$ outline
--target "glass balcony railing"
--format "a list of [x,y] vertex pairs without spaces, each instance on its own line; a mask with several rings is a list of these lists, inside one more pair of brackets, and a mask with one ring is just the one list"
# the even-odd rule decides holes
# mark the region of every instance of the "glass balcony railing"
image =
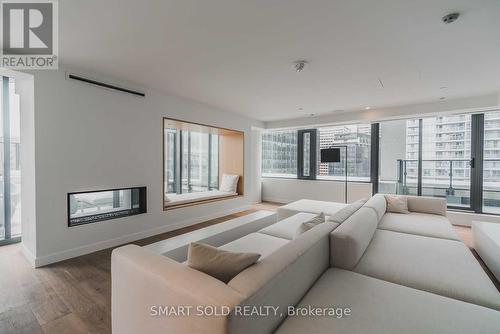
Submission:
[[[471,186],[471,173],[470,160],[460,159],[438,159],[434,160],[422,160],[422,196],[429,196],[446,198],[449,206],[468,208],[470,207],[471,197],[470,184]],[[397,178],[394,180],[380,179],[379,190],[380,192],[410,195],[416,195],[418,188],[418,160],[414,159],[397,160]],[[483,213],[489,213],[500,214],[500,168],[496,168],[500,163],[500,159],[483,159]]]

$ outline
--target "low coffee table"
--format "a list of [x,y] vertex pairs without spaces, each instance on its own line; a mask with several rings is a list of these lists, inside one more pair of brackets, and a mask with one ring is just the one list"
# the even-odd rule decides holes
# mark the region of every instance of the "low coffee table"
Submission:
[[474,248],[486,265],[500,282],[500,223],[495,223],[476,221],[472,221],[472,232],[474,244]]

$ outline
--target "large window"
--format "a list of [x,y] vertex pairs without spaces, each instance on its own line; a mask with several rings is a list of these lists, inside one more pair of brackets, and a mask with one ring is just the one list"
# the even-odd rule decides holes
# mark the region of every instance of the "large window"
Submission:
[[[349,125],[330,127],[318,128],[319,138],[319,149],[347,146],[347,170],[348,180],[353,181],[370,181],[370,162],[371,128],[369,124]],[[345,170],[345,150],[341,149],[341,162],[335,163],[320,163],[318,159],[318,167],[317,178],[322,179],[333,179],[344,180]]]
[[500,214],[500,112],[489,112],[484,114],[484,151],[483,174],[483,202],[482,204],[483,212],[489,213]]
[[262,172],[263,176],[274,177],[272,176],[293,177],[297,176],[297,130],[290,130],[288,131],[280,131],[264,132],[262,138]]
[[385,193],[407,194],[447,198],[449,208],[464,209],[480,213],[489,213],[500,214],[500,111],[481,114],[459,114],[408,120],[380,122],[379,177],[379,191]]
[[21,188],[20,183],[21,179],[20,170],[20,120],[19,95],[15,94],[15,81],[11,78],[0,76],[0,155],[1,159],[0,172],[0,245],[13,242],[19,241],[21,234],[21,199],[20,194]]
[[382,193],[409,194],[417,196],[418,188],[419,153],[420,141],[419,120],[396,120],[379,123],[379,130],[380,135],[379,142],[379,176],[378,191]]
[[349,181],[370,181],[371,124],[365,124],[349,125],[326,127],[304,130],[270,131],[264,133],[262,139],[262,173],[264,177],[285,177],[309,179],[319,179],[344,180],[345,174],[345,150],[341,149],[341,163],[320,163],[320,150],[333,147],[347,147],[347,172]]
[[[164,118],[164,208],[171,208],[188,205],[192,203],[218,199],[243,194],[243,133],[238,131],[213,127]],[[235,191],[219,191],[219,185],[224,174],[239,175],[238,187]]]
[[207,133],[171,128],[165,128],[165,144],[166,148],[165,157],[165,189],[167,194],[179,194],[205,191],[218,188],[218,163],[216,162],[218,158],[218,135]]

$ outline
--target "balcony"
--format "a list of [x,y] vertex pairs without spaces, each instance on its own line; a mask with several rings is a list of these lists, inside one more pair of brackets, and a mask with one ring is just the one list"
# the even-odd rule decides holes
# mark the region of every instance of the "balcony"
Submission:
[[[471,195],[470,188],[470,160],[460,159],[435,159],[431,160],[422,160],[422,196],[429,196],[446,198],[449,206],[463,208],[469,208]],[[407,195],[416,195],[418,190],[418,160],[414,159],[396,160],[397,176],[396,180],[380,180],[379,191],[385,193],[393,193]],[[500,214],[500,178],[490,173],[485,173],[483,184],[483,212],[495,214]],[[495,164],[500,162],[500,159],[484,159],[484,170],[492,170],[491,166],[495,166]]]

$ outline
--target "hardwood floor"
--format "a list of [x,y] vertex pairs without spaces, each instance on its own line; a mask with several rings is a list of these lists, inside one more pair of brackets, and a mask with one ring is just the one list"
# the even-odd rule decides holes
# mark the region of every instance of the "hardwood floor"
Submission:
[[[22,253],[21,244],[15,244],[0,247],[0,334],[13,333],[17,334],[48,333],[61,334],[100,333],[111,333],[111,292],[110,257],[112,249],[108,249],[61,262],[37,269],[33,269],[28,263]],[[249,210],[137,241],[133,243],[141,246],[169,238],[201,228],[219,223],[260,210],[273,209],[271,204],[260,204]]]
[[[108,249],[36,269],[31,268],[22,253],[20,244],[14,244],[0,247],[0,334],[9,333],[23,334],[40,333],[70,334],[91,333],[111,333],[111,292],[110,257],[112,249]],[[137,241],[136,245],[144,245],[169,238],[204,227],[219,223],[260,210],[268,210],[273,211],[281,204],[275,203],[262,203],[252,207],[252,209]],[[457,231],[466,244],[471,247],[471,237],[470,228],[464,227],[456,227]],[[493,279],[500,291],[500,286]]]

